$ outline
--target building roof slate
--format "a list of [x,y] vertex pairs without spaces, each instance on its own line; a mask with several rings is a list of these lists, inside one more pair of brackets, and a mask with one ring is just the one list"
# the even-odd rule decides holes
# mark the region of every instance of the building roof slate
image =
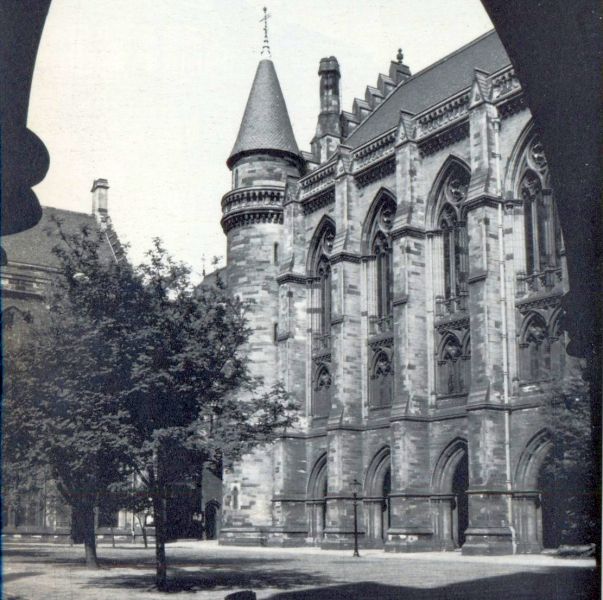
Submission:
[[[82,227],[98,228],[98,223],[93,215],[51,207],[42,207],[43,213],[39,223],[31,229],[15,234],[2,237],[2,247],[6,252],[9,266],[12,263],[19,263],[46,268],[60,269],[61,265],[59,260],[52,250],[61,242],[56,223],[52,220],[57,218],[66,234],[74,234],[80,232]],[[99,250],[101,258],[108,261],[115,259],[108,240],[106,244],[102,244]]]
[[355,149],[398,125],[400,110],[405,110],[414,114],[422,112],[436,104],[471,86],[476,68],[491,74],[511,64],[497,33],[492,30],[419,72],[400,84],[380,105],[357,126],[343,143]]
[[230,168],[240,154],[255,151],[276,151],[291,154],[301,159],[280,85],[273,62],[267,59],[263,59],[259,62],[237,138],[227,163]]

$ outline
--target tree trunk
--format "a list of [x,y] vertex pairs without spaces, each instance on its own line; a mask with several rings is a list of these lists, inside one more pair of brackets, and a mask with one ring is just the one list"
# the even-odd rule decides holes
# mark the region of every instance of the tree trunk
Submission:
[[87,504],[78,506],[75,510],[79,513],[79,522],[81,529],[81,533],[85,549],[85,556],[86,566],[90,568],[99,568],[96,549],[95,528],[95,516],[93,504]]
[[156,585],[159,591],[165,591],[167,586],[167,571],[165,545],[166,539],[166,508],[165,489],[161,486],[158,493],[153,495],[154,522],[155,528],[155,543],[156,565]]
[[136,516],[140,525],[145,549],[149,548],[148,547],[148,543],[147,536],[146,527],[144,519],[145,519],[145,515],[141,515],[140,513],[137,513]]

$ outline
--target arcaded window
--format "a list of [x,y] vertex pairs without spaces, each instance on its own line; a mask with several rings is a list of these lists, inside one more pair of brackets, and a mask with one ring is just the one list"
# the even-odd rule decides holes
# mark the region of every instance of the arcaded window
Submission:
[[367,265],[368,287],[367,302],[369,324],[368,381],[369,387],[368,392],[370,408],[384,408],[392,405],[394,384],[393,351],[393,299],[394,279],[392,230],[397,206],[393,196],[387,190],[381,190],[377,195],[368,214],[363,233]]
[[391,232],[396,211],[396,202],[389,193],[381,192],[377,197],[369,214],[367,226],[365,226],[365,244],[369,251],[369,278],[372,283],[369,301],[369,313],[371,321],[371,334],[381,334],[392,330],[393,294],[393,282],[394,276],[393,269]]
[[[453,163],[444,178],[437,197],[437,206],[438,210],[437,229],[441,235],[441,254],[439,258],[441,266],[443,286],[442,293],[443,298],[448,301],[462,297],[466,293],[467,263],[467,234],[462,202],[466,197],[470,177],[469,172],[458,163]],[[461,307],[460,304],[448,308],[456,309]]]
[[331,403],[332,383],[330,368],[331,354],[332,289],[332,274],[330,261],[335,235],[335,228],[333,222],[326,217],[316,230],[311,247],[309,262],[309,279],[311,288],[310,320],[311,324],[312,360],[312,395],[310,413],[315,417],[328,417]]
[[533,275],[548,270],[558,268],[560,255],[562,248],[561,231],[551,190],[547,187],[548,175],[548,166],[540,140],[536,136],[527,147],[521,164],[519,182],[519,193],[523,203],[525,237],[526,275]]

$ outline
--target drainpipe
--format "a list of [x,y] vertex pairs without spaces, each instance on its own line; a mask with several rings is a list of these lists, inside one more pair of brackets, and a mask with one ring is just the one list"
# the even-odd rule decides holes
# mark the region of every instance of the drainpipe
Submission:
[[[503,401],[506,408],[504,412],[505,456],[507,500],[507,517],[512,539],[512,546],[513,554],[516,554],[517,548],[516,533],[513,522],[512,480],[510,450],[510,418],[509,369],[507,316],[507,291],[504,240],[504,219],[502,203],[498,202],[498,230],[499,264],[501,287],[500,301],[501,309],[501,317],[503,365]],[[502,197],[502,190],[500,162],[500,146],[499,135],[501,123],[500,118],[493,119],[495,147],[496,180],[497,194]]]

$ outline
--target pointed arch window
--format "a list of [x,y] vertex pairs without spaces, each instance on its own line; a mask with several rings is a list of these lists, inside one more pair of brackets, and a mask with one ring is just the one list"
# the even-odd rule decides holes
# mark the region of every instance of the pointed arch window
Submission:
[[320,306],[318,331],[320,335],[328,335],[330,332],[332,313],[331,290],[331,271],[330,264],[327,258],[323,256],[320,261],[317,270],[317,275],[319,283]]
[[382,408],[391,406],[393,397],[393,372],[391,352],[385,349],[379,349],[374,355],[373,362],[370,374],[370,403],[372,408]]
[[442,240],[441,251],[441,263],[444,300],[449,301],[462,297],[466,292],[467,250],[467,235],[462,204],[466,197],[470,178],[469,172],[459,164],[453,163],[443,181],[437,197],[438,216],[436,226],[441,233]]
[[393,268],[391,231],[396,211],[396,202],[388,193],[382,192],[376,201],[366,229],[365,242],[369,255],[373,261],[369,272],[372,290],[369,302],[369,312],[371,320],[371,335],[391,332],[393,324],[393,283],[394,279]]
[[391,246],[387,237],[380,230],[374,238],[372,250],[376,260],[376,284],[377,306],[377,317],[382,318],[389,317],[392,313],[393,279],[392,256]]
[[456,335],[449,333],[443,340],[440,348],[437,365],[438,369],[438,394],[444,396],[468,393],[470,385],[470,340],[468,336],[464,344],[461,343]]
[[551,341],[545,320],[539,315],[533,314],[528,317],[523,329],[523,333],[522,340],[520,344],[523,379],[526,382],[539,382],[550,378],[551,372]]
[[312,323],[312,332],[313,354],[319,354],[326,352],[330,349],[330,337],[332,314],[332,280],[330,260],[330,255],[332,251],[335,235],[335,228],[331,220],[327,220],[318,228],[312,250],[310,264],[310,280],[312,284],[312,299],[311,303]]
[[539,137],[534,137],[526,149],[520,170],[519,191],[523,204],[525,237],[526,269],[527,275],[533,275],[559,266],[559,258],[562,251],[562,243],[561,230],[551,191],[545,187],[549,177],[548,166]]
[[316,417],[325,417],[329,415],[331,403],[331,391],[332,381],[330,372],[328,366],[325,364],[320,364],[316,370],[313,392],[313,399],[312,414]]

